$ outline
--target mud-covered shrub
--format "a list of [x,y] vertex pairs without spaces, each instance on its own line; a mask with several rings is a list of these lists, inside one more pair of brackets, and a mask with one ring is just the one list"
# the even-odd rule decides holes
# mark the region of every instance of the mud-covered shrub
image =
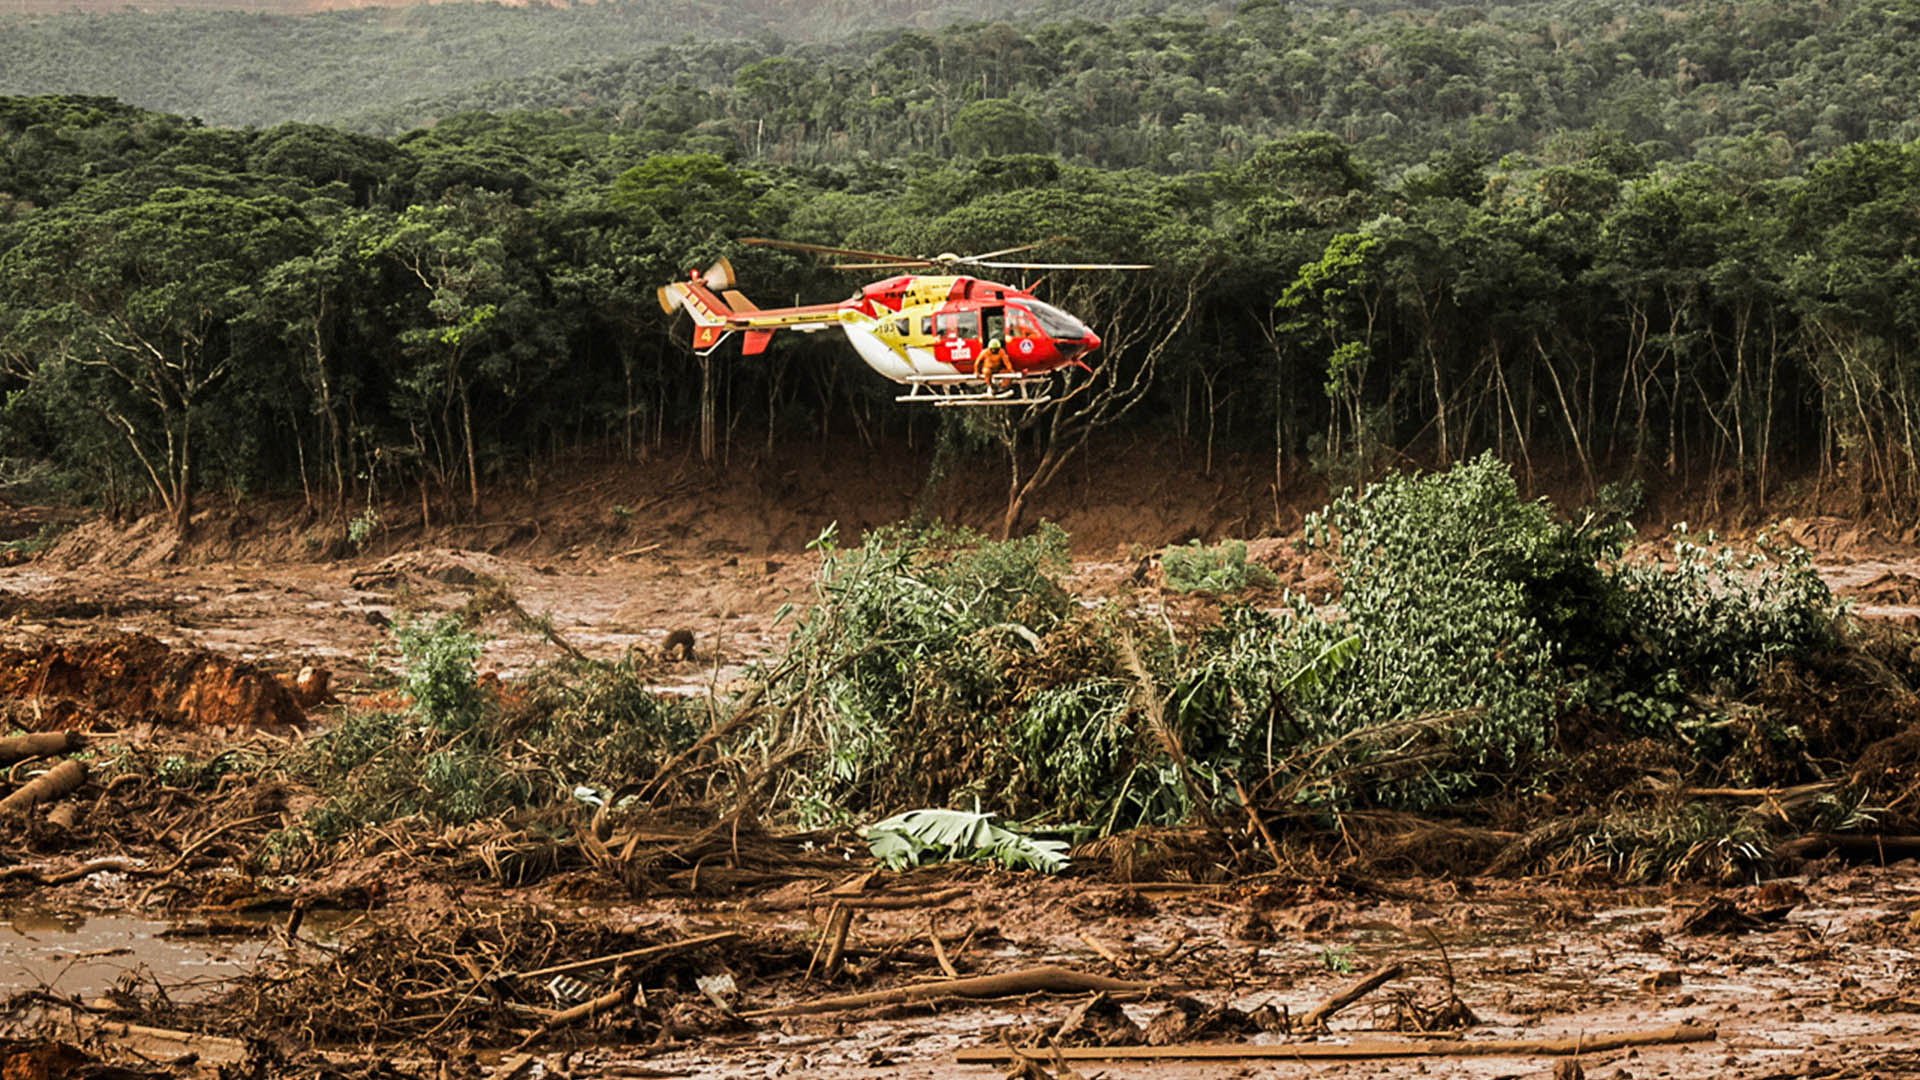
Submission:
[[[784,774],[775,796],[805,821],[825,821],[907,806],[981,805],[1014,816],[1040,809],[1079,817],[1097,808],[1077,794],[1104,784],[1106,764],[1127,755],[1113,744],[1131,736],[1109,732],[1129,692],[1118,683],[1105,633],[1082,617],[1056,578],[1069,567],[1065,533],[1045,524],[1028,537],[997,543],[957,530],[893,527],[872,532],[857,549],[840,550],[823,537],[825,556],[811,602],[791,635],[786,661],[770,674],[765,696],[782,721],[759,733],[763,752],[795,762]],[[1071,654],[1069,663],[1052,663],[1057,653]],[[1080,752],[1079,765],[1062,756]]]
[[403,656],[404,688],[416,715],[433,728],[446,734],[466,731],[481,721],[487,711],[488,699],[477,680],[475,665],[481,650],[480,638],[465,629],[458,616],[448,615],[435,620],[424,616],[401,620],[394,625],[393,640]]
[[541,666],[529,674],[504,701],[500,736],[537,749],[563,784],[613,791],[627,784],[648,781],[666,760],[700,736],[703,716],[697,706],[684,697],[658,694],[649,689],[642,673],[627,665],[568,660]]
[[1227,594],[1240,592],[1252,587],[1274,585],[1278,578],[1265,566],[1247,561],[1247,544],[1240,540],[1228,540],[1213,546],[1203,546],[1196,540],[1186,545],[1166,547],[1161,554],[1162,574],[1167,587],[1176,591]]
[[290,763],[294,775],[314,785],[328,798],[308,816],[305,826],[315,840],[325,842],[345,837],[361,827],[416,815],[441,824],[460,824],[527,806],[540,790],[525,771],[510,767],[476,728],[448,736],[399,714],[369,710],[348,712],[333,728],[311,740]]
[[293,772],[329,796],[306,823],[314,838],[323,841],[346,835],[361,826],[417,815],[439,824],[459,824],[511,812],[568,805],[577,786],[605,791],[650,778],[663,761],[698,736],[698,718],[685,702],[653,694],[639,675],[625,665],[570,661],[537,669],[521,683],[504,690],[485,686],[473,672],[481,641],[451,618],[405,624],[395,631],[411,702],[405,710],[355,709],[303,747],[292,759]]
[[[1615,674],[1619,682],[1644,684],[1683,679],[1694,686],[1735,693],[1748,689],[1773,660],[1833,646],[1839,606],[1802,548],[1776,546],[1763,540],[1753,551],[1738,551],[1716,544],[1711,534],[1698,541],[1680,529],[1673,544],[1672,566],[1649,559],[1618,563],[1608,574],[1620,615],[1619,637],[1628,638],[1625,662]],[[1622,641],[1602,642],[1620,649]]]
[[1752,734],[1750,697],[1770,664],[1827,648],[1838,609],[1802,554],[1682,545],[1672,563],[1625,556],[1631,532],[1617,513],[1598,510],[1558,521],[1544,502],[1522,499],[1508,467],[1486,456],[1434,475],[1394,476],[1339,498],[1311,520],[1309,542],[1328,551],[1340,578],[1339,603],[1320,609],[1293,595],[1273,610],[1231,604],[1198,628],[1113,604],[1076,607],[1052,576],[1065,565],[1064,537],[1054,529],[1000,545],[948,532],[882,530],[853,552],[829,551],[813,597],[757,707],[773,718],[754,732],[779,807],[813,823],[934,805],[1082,823],[1097,832],[1221,813],[1242,799],[1334,812],[1363,807],[1433,810],[1490,792],[1524,790],[1584,723],[1693,751]]
[[1300,744],[1329,746],[1316,765],[1327,774],[1366,780],[1322,789],[1330,800],[1429,808],[1491,785],[1510,785],[1516,764],[1547,749],[1559,723],[1576,708],[1607,716],[1640,733],[1687,740],[1720,726],[1716,706],[1751,690],[1767,663],[1829,646],[1840,609],[1803,554],[1764,547],[1746,554],[1681,540],[1672,564],[1625,557],[1630,530],[1612,514],[1590,513],[1557,522],[1543,502],[1521,499],[1508,467],[1485,455],[1439,474],[1389,477],[1360,494],[1346,493],[1309,522],[1309,542],[1335,551],[1341,588],[1339,609],[1321,613],[1296,600],[1276,629],[1287,654],[1271,666],[1282,671],[1350,636],[1357,644],[1351,659],[1328,677],[1291,686],[1281,705]]
[[1760,863],[1768,843],[1764,815],[1738,811],[1707,803],[1688,803],[1667,807],[1617,813],[1577,828],[1575,839],[1561,848],[1549,867],[1562,873],[1577,867],[1602,871],[1615,880],[1640,883],[1676,878],[1733,881],[1744,868]]
[[[1329,677],[1291,692],[1303,739],[1318,743],[1430,720],[1390,736],[1379,752],[1409,759],[1392,778],[1371,777],[1358,799],[1416,807],[1440,804],[1471,787],[1482,770],[1501,769],[1547,742],[1557,687],[1551,623],[1559,589],[1584,587],[1594,571],[1592,543],[1577,527],[1555,522],[1544,504],[1521,499],[1507,466],[1488,456],[1435,475],[1392,475],[1357,494],[1347,492],[1309,522],[1309,542],[1337,550],[1341,609],[1324,617],[1296,603],[1283,628],[1296,660],[1352,635],[1360,641],[1351,661]],[[1328,762],[1347,765],[1376,755],[1357,746]],[[1330,792],[1335,801],[1348,801],[1349,791]]]

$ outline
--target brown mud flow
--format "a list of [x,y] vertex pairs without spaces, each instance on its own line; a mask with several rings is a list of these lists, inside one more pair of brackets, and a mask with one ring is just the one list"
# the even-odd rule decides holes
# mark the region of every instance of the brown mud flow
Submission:
[[[626,699],[547,697],[535,672],[579,653],[658,695],[744,692],[747,664],[781,656],[784,605],[805,601],[821,557],[743,531],[730,546],[632,535],[476,548],[428,545],[354,560],[29,564],[0,571],[0,734],[86,730],[86,740],[24,743],[0,761],[0,795],[71,776],[0,819],[0,1065],[6,1079],[77,1076],[544,1077],[1400,1077],[1815,1078],[1920,1076],[1920,725],[1900,629],[1920,578],[1920,553],[1822,521],[1802,525],[1826,580],[1876,615],[1842,661],[1773,672],[1748,705],[1794,716],[1808,732],[1820,783],[1692,787],[1686,749],[1596,730],[1548,792],[1518,791],[1473,818],[1353,812],[1328,830],[1309,806],[1228,812],[1192,827],[1137,830],[1076,847],[1066,874],[1047,878],[963,864],[883,871],[853,831],[766,825],[764,797],[722,804],[714,790],[766,791],[786,766],[776,749],[725,743],[727,726],[781,718],[771,703],[699,714],[692,745],[619,783],[544,805],[437,820],[383,790],[377,825],[318,836],[334,803],[300,771],[320,731],[416,735],[388,630],[397,619],[456,615],[486,632],[477,687],[507,715],[480,780],[551,790],[563,755],[606,745],[539,741],[536,732],[564,707],[583,726]],[[1122,593],[1158,622],[1204,630],[1218,624],[1220,604],[1165,589],[1148,553],[1121,549],[1079,558],[1065,580],[1083,607]],[[1631,865],[1582,827],[1643,806],[1676,813],[1701,806],[1752,829],[1670,839],[1671,885],[1629,886]],[[1338,587],[1326,565],[1268,537],[1247,550],[1281,582],[1252,602],[1277,609],[1282,587],[1324,598]],[[456,731],[423,740],[409,766],[428,778],[462,767]],[[1760,771],[1793,769],[1757,722],[1735,751]],[[339,706],[295,689],[308,669],[330,669]],[[1084,662],[1092,643],[1025,657],[1033,666]],[[1847,822],[1814,811],[1828,802],[1857,810]],[[693,657],[665,648],[684,629]]]
[[208,924],[182,924],[124,915],[48,911],[11,905],[0,909],[0,995],[10,996],[24,991],[43,990],[53,995],[88,1000],[102,998],[123,985],[164,986],[169,996],[184,1000],[217,992],[233,978],[251,971],[271,943],[252,929],[238,925],[226,927],[227,936],[210,933]]

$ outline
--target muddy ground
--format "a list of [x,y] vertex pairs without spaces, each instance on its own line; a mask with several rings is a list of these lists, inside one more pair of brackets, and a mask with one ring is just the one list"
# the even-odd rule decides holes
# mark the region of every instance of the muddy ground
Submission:
[[[957,1063],[955,1053],[1018,1044],[1321,1046],[1378,1040],[1437,1048],[1443,1039],[1596,1041],[1679,1026],[1688,1040],[1576,1055],[1033,1062],[1027,1076],[1547,1076],[1646,1077],[1920,1076],[1920,866],[1910,857],[1790,860],[1775,880],[1632,889],[1595,882],[1349,875],[1311,862],[1251,875],[1198,831],[1137,838],[1130,853],[1086,852],[1058,879],[960,866],[881,874],[850,836],[763,834],[753,822],[640,821],[596,846],[582,836],[535,886],[509,887],[499,867],[539,846],[506,828],[447,835],[388,829],[321,874],[275,876],[246,861],[265,833],[304,808],[272,785],[238,778],[198,792],[156,783],[80,789],[78,821],[0,823],[0,991],[15,995],[0,1047],[6,1077],[207,1075],[996,1077],[1010,1065]],[[614,520],[557,540],[510,529],[466,547],[458,530],[393,534],[360,553],[333,539],[183,553],[136,526],[83,525],[65,546],[0,570],[0,696],[10,727],[77,728],[153,755],[245,745],[269,754],[329,720],[333,706],[392,694],[389,623],[411,611],[485,611],[483,668],[507,681],[570,648],[598,659],[635,658],[661,693],[709,695],[781,648],[781,608],[805,602],[819,558],[803,546],[817,526],[797,520],[743,542],[719,544],[698,529],[635,531]],[[1866,618],[1910,623],[1920,610],[1920,550],[1835,518],[1780,522]],[[823,997],[1050,966],[1118,982],[1111,991],[880,1003],[791,1016],[776,1011]],[[1092,598],[1135,579],[1142,552],[1181,535],[1163,522],[1137,543],[1098,533],[1077,552],[1073,587]],[[1400,964],[1400,973],[1333,1015],[1324,1033],[1301,1030],[1305,1014],[1344,986]],[[582,987],[552,989],[546,968],[661,945],[624,965],[579,970]],[[1252,545],[1295,588],[1320,584],[1280,538]],[[594,1016],[556,1024],[568,994],[618,996]],[[1211,536],[1232,525],[1218,498],[1188,532]],[[661,657],[668,634],[692,631],[693,659]],[[53,1035],[83,1048],[63,1059],[44,1040]]]

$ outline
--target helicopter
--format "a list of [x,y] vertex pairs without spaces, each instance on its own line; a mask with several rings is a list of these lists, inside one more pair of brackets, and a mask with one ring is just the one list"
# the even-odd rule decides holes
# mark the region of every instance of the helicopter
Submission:
[[[776,331],[813,332],[838,326],[870,368],[907,389],[895,401],[946,406],[1034,405],[1050,401],[1051,374],[1070,365],[1091,371],[1084,358],[1100,347],[1100,338],[1078,318],[1035,297],[1030,291],[971,276],[963,271],[975,269],[1070,270],[1146,270],[1147,264],[1041,263],[994,261],[1041,245],[1032,244],[971,256],[948,253],[916,257],[753,237],[740,243],[867,261],[834,263],[829,268],[852,271],[894,270],[903,272],[866,285],[849,299],[836,303],[760,309],[737,290],[733,268],[724,256],[705,271],[689,271],[688,279],[659,287],[656,294],[664,312],[688,311],[695,325],[692,347],[701,357],[713,353],[732,333],[742,334],[742,355],[760,354]],[[983,372],[978,364],[993,341],[1000,341],[1006,360]],[[931,274],[904,272],[924,269],[941,271]]]

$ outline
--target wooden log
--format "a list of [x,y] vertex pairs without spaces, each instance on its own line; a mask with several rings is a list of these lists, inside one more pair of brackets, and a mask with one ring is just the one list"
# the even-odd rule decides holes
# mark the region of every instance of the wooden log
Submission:
[[837,905],[826,932],[830,942],[822,966],[822,979],[831,981],[839,971],[843,962],[851,927],[857,914],[852,907]]
[[736,939],[742,936],[738,931],[724,931],[677,941],[660,944],[615,954],[610,954],[518,973],[512,977],[525,979],[569,973],[617,964],[627,964],[702,946]]
[[973,895],[975,890],[964,887],[954,887],[930,893],[901,895],[887,894],[833,896],[834,901],[843,908],[871,910],[896,910],[909,908],[938,906]]
[[[1198,1044],[1065,1048],[1058,1051],[1064,1060],[1279,1059],[1283,1060],[1477,1056],[1503,1057],[1564,1056],[1606,1052],[1624,1048],[1716,1040],[1717,1029],[1684,1024],[1647,1031],[1536,1040],[1483,1040],[1363,1041],[1346,1044],[1295,1043],[1259,1044]],[[1011,1058],[1004,1049],[984,1047],[959,1050],[954,1059],[963,1065],[1008,1062]],[[1050,1051],[1025,1046],[1021,1052],[1036,1056]]]
[[24,811],[36,805],[57,800],[81,786],[86,780],[86,766],[79,761],[67,759],[51,770],[33,779],[0,802],[0,814]]
[[932,981],[884,990],[827,997],[741,1013],[746,1018],[828,1012],[946,997],[987,998],[1015,996],[1034,993],[1076,993],[1100,990],[1115,992],[1144,991],[1153,988],[1151,983],[1127,981],[1089,974],[1054,965],[1048,965],[994,975]]
[[75,1027],[82,1034],[112,1045],[126,1048],[151,1059],[173,1059],[185,1054],[197,1054],[200,1060],[211,1065],[238,1065],[247,1057],[247,1045],[245,1041],[228,1037],[107,1020],[77,1012],[71,1019]]
[[0,766],[10,765],[31,758],[64,754],[80,748],[85,740],[77,731],[36,733],[0,738]]
[[1885,862],[1920,856],[1920,836],[1868,834],[1816,834],[1784,842],[1775,846],[1772,852],[1775,859],[1810,859],[1833,853],[1851,861]]
[[1322,1002],[1304,1016],[1301,1021],[1302,1030],[1310,1032],[1324,1030],[1328,1019],[1338,1012],[1386,983],[1404,974],[1404,966],[1399,963],[1394,963],[1351,983]]

